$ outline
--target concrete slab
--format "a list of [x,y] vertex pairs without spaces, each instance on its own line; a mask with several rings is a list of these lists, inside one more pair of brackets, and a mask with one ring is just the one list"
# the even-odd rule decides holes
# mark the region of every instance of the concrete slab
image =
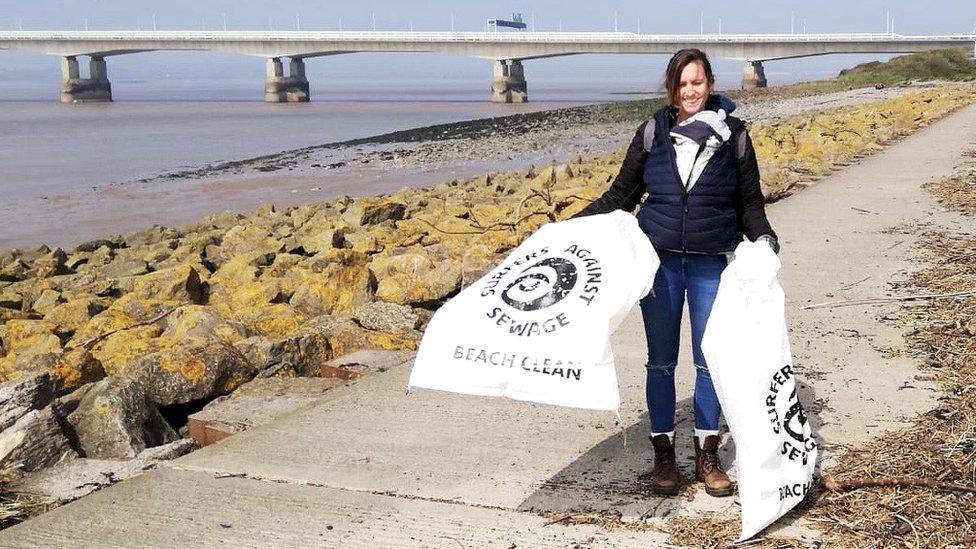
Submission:
[[296,411],[332,398],[335,390],[348,384],[346,381],[334,378],[271,378],[255,378],[244,384],[231,394],[217,399],[208,404],[200,411],[188,417],[188,434],[201,446],[206,446],[217,442],[227,437],[247,430],[257,425],[267,424]]
[[667,546],[665,533],[655,532],[602,531],[598,526],[546,525],[548,519],[534,514],[297,484],[281,483],[234,477],[217,478],[211,473],[160,469],[124,483],[124,490],[105,490],[4,531],[0,544],[9,549],[49,547],[67,548],[129,548],[154,547],[209,548],[219,546],[242,548],[292,547],[403,548],[488,547],[506,549],[514,547],[557,548],[589,546],[635,548]]

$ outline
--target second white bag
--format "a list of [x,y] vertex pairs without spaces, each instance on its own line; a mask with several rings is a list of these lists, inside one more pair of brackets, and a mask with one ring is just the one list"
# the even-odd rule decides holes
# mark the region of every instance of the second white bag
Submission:
[[739,541],[748,539],[782,516],[801,501],[811,486],[818,455],[818,447],[798,397],[785,316],[784,294],[777,278],[780,261],[765,242],[744,242],[736,248],[735,257],[722,274],[720,285],[703,338],[702,347],[721,406],[736,446],[736,465],[741,511],[742,532]]

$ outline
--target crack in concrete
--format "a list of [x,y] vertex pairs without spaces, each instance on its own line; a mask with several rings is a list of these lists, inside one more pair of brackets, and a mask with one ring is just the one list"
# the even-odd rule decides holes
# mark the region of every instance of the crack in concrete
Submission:
[[400,493],[390,490],[383,491],[379,490],[364,490],[309,481],[262,476],[244,472],[221,471],[209,468],[180,466],[167,464],[166,468],[178,471],[211,473],[215,479],[234,478],[279,484],[324,488],[344,491],[353,493],[368,494],[408,500],[414,500],[491,510],[513,512],[534,515],[539,514],[512,508],[466,501],[459,499],[440,498]]

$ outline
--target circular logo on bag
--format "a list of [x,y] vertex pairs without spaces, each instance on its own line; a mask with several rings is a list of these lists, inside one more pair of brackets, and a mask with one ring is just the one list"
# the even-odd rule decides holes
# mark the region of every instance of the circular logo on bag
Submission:
[[[787,383],[794,379],[791,365],[786,365],[775,372],[771,377],[765,400],[765,405],[773,433],[778,435],[784,433],[789,436],[781,438],[780,454],[789,460],[806,465],[809,458],[809,454],[817,448],[817,444],[812,435],[806,435],[807,425],[807,418],[797,397],[797,392],[794,381],[792,388],[788,387]],[[783,398],[786,390],[790,390],[789,396],[785,396],[787,403],[785,412],[781,417],[778,411],[778,399]]]
[[567,296],[576,284],[578,278],[576,266],[571,262],[561,257],[551,257],[542,260],[523,270],[514,281],[507,285],[501,296],[502,300],[509,305],[521,311],[532,311],[548,307],[560,301]]
[[603,266],[597,254],[577,244],[571,243],[552,251],[548,246],[511,255],[494,271],[479,282],[481,289],[480,296],[485,299],[485,315],[492,325],[506,334],[521,337],[543,336],[554,333],[588,316],[586,309],[598,301],[603,283]]

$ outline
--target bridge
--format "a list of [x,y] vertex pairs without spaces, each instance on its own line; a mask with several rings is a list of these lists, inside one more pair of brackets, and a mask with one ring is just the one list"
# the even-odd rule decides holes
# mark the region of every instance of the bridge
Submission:
[[[503,103],[527,102],[528,95],[523,62],[527,60],[592,53],[605,54],[670,54],[679,49],[693,47],[702,49],[712,57],[745,61],[742,88],[765,87],[764,61],[844,53],[909,53],[937,49],[974,50],[974,35],[908,36],[895,34],[673,35],[652,35],[621,32],[580,33],[576,32],[313,32],[291,31],[268,32],[244,31],[21,31],[0,33],[0,48],[60,56],[62,60],[61,101],[66,103],[112,101],[106,59],[111,56],[161,50],[195,50],[225,52],[266,58],[265,100],[269,102],[306,102],[310,97],[304,62],[310,58],[361,52],[434,52],[492,60],[491,101]],[[87,74],[83,76],[78,57],[89,57]]]

